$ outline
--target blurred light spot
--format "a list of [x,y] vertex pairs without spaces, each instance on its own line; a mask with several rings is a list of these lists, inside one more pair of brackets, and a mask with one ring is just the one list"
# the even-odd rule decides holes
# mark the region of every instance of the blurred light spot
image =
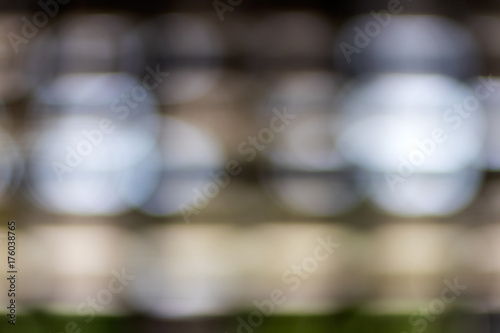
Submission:
[[[341,167],[345,162],[338,154],[336,144],[336,136],[330,129],[329,124],[338,112],[331,111],[331,106],[339,89],[340,83],[339,79],[324,72],[292,72],[286,75],[282,75],[272,90],[268,105],[285,105],[288,113],[297,115],[282,131],[275,133],[276,137],[270,150],[265,150],[273,162],[284,167],[293,167],[305,170],[327,170]],[[262,115],[262,122],[269,121],[269,113],[267,109]]]
[[201,97],[210,91],[218,81],[220,73],[219,68],[224,49],[222,35],[215,26],[201,18],[194,15],[176,14],[167,14],[154,19],[149,22],[143,27],[142,32],[148,59],[152,62],[159,63],[161,70],[169,72],[170,76],[158,87],[156,92],[161,104],[168,105],[186,103]]
[[[344,82],[342,78],[327,71],[305,70],[292,70],[278,73],[270,77],[272,80],[268,86],[268,90],[265,91],[266,97],[265,101],[272,106],[279,105],[284,105],[291,110],[291,113],[303,116],[311,113],[315,114],[319,112],[324,113],[332,113],[331,106]],[[269,108],[261,107],[265,116],[269,114]]]
[[197,128],[189,124],[171,117],[164,117],[162,122],[163,128],[163,135],[160,139],[159,144],[162,156],[161,179],[152,198],[142,206],[142,210],[151,215],[167,215],[177,213],[182,206],[188,206],[192,205],[196,190],[203,192],[203,186],[213,181],[210,174],[222,167],[225,160],[225,155],[221,143],[214,137],[204,133]]
[[448,138],[441,143],[435,143],[435,152],[426,157],[426,161],[416,168],[420,171],[437,171],[442,172],[459,170],[469,165],[473,165],[480,155],[482,148],[481,134],[484,126],[482,111],[480,106],[469,114],[472,116],[462,120],[458,128],[454,127],[455,121],[451,122],[443,116],[457,104],[462,105],[467,97],[474,96],[474,92],[455,81],[441,76],[411,75],[383,75],[372,77],[365,81],[355,85],[348,91],[343,106],[345,130],[339,144],[342,152],[347,159],[364,168],[381,171],[396,170],[400,162],[399,157],[408,158],[410,153],[421,148],[414,143],[432,139],[434,129],[441,129]]
[[[288,113],[297,115],[283,130],[275,133],[276,138],[264,152],[270,161],[270,171],[264,171],[264,187],[270,191],[270,195],[290,209],[307,215],[322,216],[338,214],[355,206],[361,199],[357,188],[359,184],[354,173],[349,169],[346,160],[338,153],[337,142],[339,131],[332,131],[332,122],[338,122],[338,112],[332,108],[341,80],[326,73],[312,72],[293,72],[281,76],[271,94],[269,105],[285,105]],[[267,115],[263,113],[262,118]]]
[[372,179],[370,193],[371,200],[379,207],[393,214],[405,216],[420,216],[424,215],[435,216],[444,216],[456,213],[471,203],[476,197],[482,183],[483,176],[481,171],[471,169],[467,169],[459,172],[441,173],[437,174],[429,173],[417,173],[410,176],[403,183],[397,184],[394,193],[383,174],[373,174]]
[[156,136],[159,128],[154,101],[150,95],[133,107],[126,107],[120,104],[121,109],[114,108],[114,104],[121,95],[129,93],[133,87],[137,87],[139,83],[126,74],[78,74],[61,77],[39,92],[31,106],[31,112],[35,115],[44,115],[45,122],[40,122],[31,134],[33,145],[29,166],[29,195],[42,207],[52,212],[88,215],[101,215],[117,214],[127,210],[132,206],[138,206],[148,198],[154,189],[159,176],[158,172],[159,156],[156,150]]
[[238,267],[239,255],[234,251],[236,234],[230,227],[210,225],[212,226],[176,226],[155,228],[147,230],[143,243],[139,244],[131,249],[131,261],[141,273],[127,291],[130,303],[136,308],[158,317],[169,318],[203,315],[213,315],[226,313],[234,307],[234,303],[238,299],[239,287],[236,268]]
[[[478,80],[473,80],[472,83],[471,88],[475,88],[483,86],[481,92],[492,93],[482,102],[485,110],[486,126],[485,145],[484,149],[485,163],[485,167],[493,171],[500,171],[500,93],[499,89],[500,85],[500,80],[498,77],[494,78],[488,77],[490,78],[481,78]],[[488,87],[484,87],[483,81],[491,82]],[[488,91],[488,88],[493,89],[493,91]]]
[[[426,75],[393,74],[374,76],[359,84],[354,83],[348,90],[342,107],[344,115],[344,130],[338,145],[344,157],[357,166],[372,173],[371,196],[375,203],[388,211],[398,214],[421,215],[446,215],[458,210],[473,200],[480,184],[481,177],[477,170],[482,154],[482,137],[484,125],[482,110],[479,104],[465,117],[454,111],[456,104],[464,108],[465,101],[475,93],[454,80],[442,76]],[[387,172],[400,179],[391,185],[387,178]],[[434,130],[441,132],[440,140],[435,141]]]
[[[391,16],[388,24],[383,28],[371,14],[354,18],[344,26],[335,45],[336,62],[341,71],[359,74],[373,72],[402,72],[425,73],[438,73],[460,78],[466,78],[477,72],[479,63],[477,47],[471,33],[461,26],[445,18],[436,16]],[[380,32],[374,35],[373,25],[378,26]],[[350,50],[343,43],[347,43],[358,52]],[[371,29],[367,34],[366,29]],[[344,45],[344,50],[340,45]]]
[[[75,315],[82,311],[81,303],[91,308],[87,300],[101,296],[100,290],[109,289],[109,281],[115,278],[113,271],[121,272],[124,266],[128,276],[133,273],[129,267],[125,267],[122,255],[124,250],[130,246],[130,237],[120,229],[112,226],[100,225],[75,225],[71,226],[51,225],[39,225],[31,229],[26,238],[28,250],[34,250],[29,256],[23,256],[26,272],[37,275],[37,282],[27,280],[25,288],[33,293],[26,302],[37,307],[42,307],[46,310],[53,311],[60,315]],[[122,303],[117,299],[121,297],[120,293],[113,293],[113,301],[108,304],[101,302],[100,315],[124,313]],[[70,219],[71,223],[81,224],[82,221]]]
[[105,14],[97,14],[93,15],[76,15],[70,16],[48,29],[33,41],[30,47],[31,59],[30,64],[32,76],[43,82],[64,74],[91,72],[113,72],[126,71],[139,74],[144,64],[143,56],[138,35],[133,32],[131,23],[123,16]]

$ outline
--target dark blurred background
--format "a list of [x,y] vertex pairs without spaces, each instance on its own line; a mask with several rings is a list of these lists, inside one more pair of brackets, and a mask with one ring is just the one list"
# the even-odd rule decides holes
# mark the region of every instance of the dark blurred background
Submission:
[[118,1],[39,0],[0,3],[0,215],[5,223],[0,232],[1,269],[8,278],[8,221],[16,220],[16,325],[9,324],[10,281],[2,277],[0,300],[3,315],[0,332],[239,332],[500,332],[500,16],[500,3],[493,1],[398,0],[337,2],[236,0],[140,2]]

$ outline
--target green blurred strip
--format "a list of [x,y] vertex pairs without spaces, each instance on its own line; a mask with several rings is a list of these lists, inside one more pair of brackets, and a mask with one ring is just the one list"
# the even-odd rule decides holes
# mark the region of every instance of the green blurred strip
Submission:
[[[155,333],[159,332],[188,333],[299,333],[355,333],[376,332],[391,333],[414,332],[437,333],[467,333],[472,332],[484,325],[485,319],[474,315],[459,312],[447,313],[437,316],[433,322],[428,321],[425,328],[419,327],[412,327],[409,322],[409,315],[377,315],[361,313],[353,310],[349,310],[332,315],[274,315],[263,320],[260,325],[253,327],[248,324],[249,313],[245,313],[236,316],[208,317],[177,320],[169,319],[154,319],[146,316],[112,317],[100,316],[96,317],[89,323],[85,322],[86,317],[70,316],[59,316],[43,313],[36,313],[18,316],[16,326],[8,325],[6,316],[0,326],[0,332],[39,333],[109,333],[113,332],[128,333]],[[240,323],[244,320],[246,324]]]

